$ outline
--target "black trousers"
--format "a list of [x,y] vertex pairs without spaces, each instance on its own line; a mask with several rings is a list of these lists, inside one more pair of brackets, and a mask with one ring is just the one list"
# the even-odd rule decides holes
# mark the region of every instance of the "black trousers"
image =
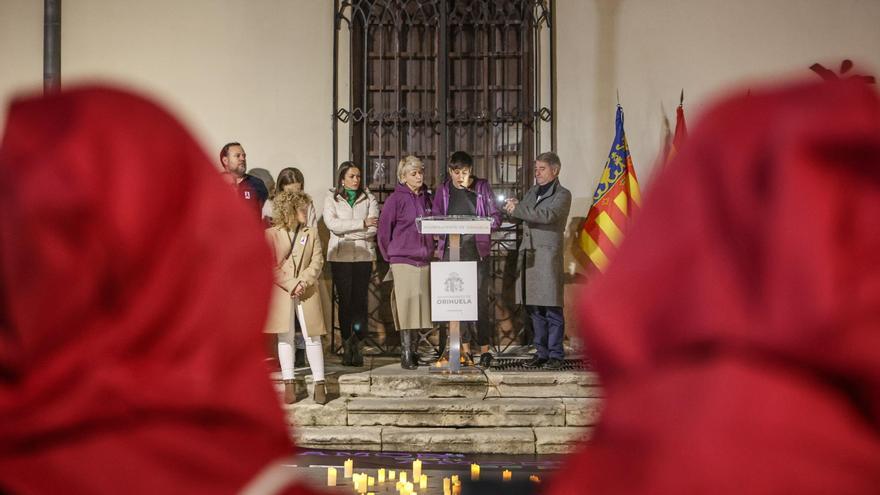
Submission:
[[489,307],[489,301],[488,292],[491,281],[490,272],[491,258],[488,257],[481,260],[477,261],[478,273],[478,295],[477,299],[478,307],[478,321],[474,322],[462,322],[460,326],[462,333],[462,343],[469,343],[475,342],[478,346],[491,345],[492,336],[494,328],[492,324],[491,313],[492,308]]
[[338,300],[338,315],[342,339],[347,340],[353,333],[357,339],[362,339],[368,329],[368,290],[372,272],[372,262],[368,261],[358,262],[340,262],[330,261],[333,282]]

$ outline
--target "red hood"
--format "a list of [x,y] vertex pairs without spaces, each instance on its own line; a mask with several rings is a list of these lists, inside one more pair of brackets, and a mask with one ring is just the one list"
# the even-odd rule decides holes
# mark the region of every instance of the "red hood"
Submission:
[[679,154],[647,194],[645,205],[607,273],[586,289],[580,311],[588,350],[598,365],[607,396],[604,411],[593,441],[570,462],[578,474],[556,480],[552,493],[573,493],[574,487],[596,494],[761,493],[877,493],[880,482],[880,226],[880,102],[873,88],[855,83],[798,85],[735,97],[713,108],[695,129]]
[[206,155],[174,117],[147,100],[113,89],[85,88],[12,103],[0,154],[0,274],[3,286],[0,327],[0,485],[16,493],[234,493],[268,461],[292,451],[281,411],[262,362],[262,333],[272,278],[269,253],[258,223],[222,181]]

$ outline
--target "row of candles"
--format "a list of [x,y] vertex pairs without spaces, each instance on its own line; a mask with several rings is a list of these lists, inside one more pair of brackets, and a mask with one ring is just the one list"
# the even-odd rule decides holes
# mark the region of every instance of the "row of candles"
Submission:
[[[398,476],[395,470],[378,469],[376,478],[369,476],[365,473],[354,473],[353,459],[348,459],[344,462],[343,471],[344,478],[352,478],[355,491],[360,494],[373,493],[369,490],[377,484],[383,484],[387,481],[394,481]],[[417,495],[415,488],[417,483],[420,490],[427,490],[427,476],[422,473],[422,460],[414,460],[412,465],[413,481],[409,482],[407,478],[407,471],[400,471],[396,486],[399,495]],[[443,478],[443,495],[461,495],[461,482],[457,474],[447,478]],[[335,467],[329,467],[327,471],[327,486],[337,486],[337,471]],[[480,466],[474,462],[471,466],[471,480],[477,482],[480,478]],[[512,477],[512,472],[508,470],[502,470],[502,481],[510,481]],[[540,478],[532,474],[529,479],[533,482],[540,483]]]

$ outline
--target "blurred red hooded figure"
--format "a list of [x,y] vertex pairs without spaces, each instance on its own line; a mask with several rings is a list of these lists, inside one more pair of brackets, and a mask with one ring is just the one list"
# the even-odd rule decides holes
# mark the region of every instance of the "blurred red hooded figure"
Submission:
[[0,152],[0,464],[0,490],[20,494],[43,493],[92,494],[237,493],[272,461],[294,452],[282,413],[263,364],[262,331],[272,279],[270,255],[259,224],[235,196],[185,129],[166,112],[142,98],[111,89],[85,88],[12,103]]
[[593,437],[552,480],[547,492],[555,494],[880,494],[880,102],[874,88],[855,81],[796,85],[733,98],[711,109],[647,196],[645,206],[606,274],[586,288],[580,312],[588,351],[595,360],[607,395],[603,413]]

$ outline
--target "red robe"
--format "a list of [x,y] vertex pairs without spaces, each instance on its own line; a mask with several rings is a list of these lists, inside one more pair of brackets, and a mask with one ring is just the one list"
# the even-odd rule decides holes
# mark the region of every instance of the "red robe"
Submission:
[[581,315],[587,348],[595,359],[606,393],[604,411],[594,436],[551,482],[548,494],[880,494],[880,102],[874,88],[853,82],[794,85],[735,97],[714,107],[700,122],[681,151],[648,192],[643,208],[607,273],[588,287],[582,298]]
[[285,420],[263,364],[262,330],[272,280],[270,256],[259,222],[233,194],[187,131],[168,113],[147,100],[117,90],[85,88],[12,103],[0,154],[0,492],[81,494],[236,493],[269,462],[293,452]]

